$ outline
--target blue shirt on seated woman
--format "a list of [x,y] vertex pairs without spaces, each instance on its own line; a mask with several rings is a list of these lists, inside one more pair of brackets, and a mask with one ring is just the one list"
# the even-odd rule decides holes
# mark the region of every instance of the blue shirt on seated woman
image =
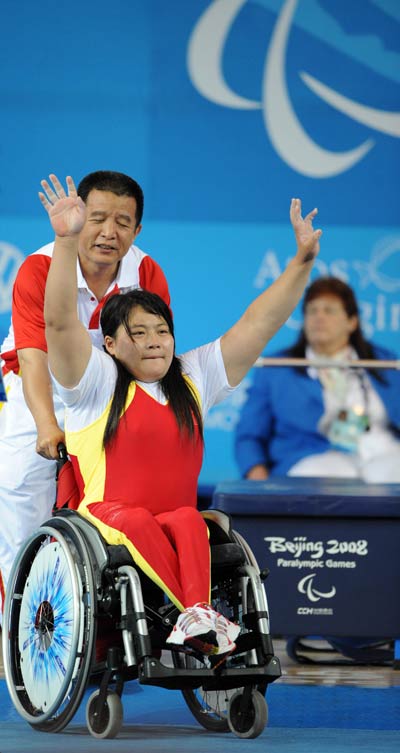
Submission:
[[400,482],[400,372],[394,369],[340,369],[334,367],[335,360],[369,359],[384,360],[396,358],[392,352],[366,341],[360,328],[358,307],[354,293],[348,285],[338,278],[318,278],[307,290],[303,301],[304,323],[298,341],[290,348],[275,355],[287,357],[305,357],[317,363],[319,359],[332,359],[331,368],[266,367],[257,369],[236,430],[235,449],[237,462],[242,476],[251,480],[263,480],[270,476],[323,476],[360,478],[368,482]]

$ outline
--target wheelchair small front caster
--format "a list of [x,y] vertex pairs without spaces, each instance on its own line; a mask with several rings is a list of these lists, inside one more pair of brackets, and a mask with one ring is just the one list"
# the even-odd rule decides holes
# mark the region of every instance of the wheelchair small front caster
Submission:
[[245,692],[242,690],[237,691],[230,699],[228,714],[228,722],[230,730],[238,737],[248,739],[258,737],[264,729],[268,720],[268,707],[265,698],[259,691],[254,689],[247,700],[244,699]]
[[99,690],[91,694],[88,700],[86,708],[86,721],[88,729],[91,735],[98,739],[115,738],[121,728],[123,720],[123,706],[119,695],[112,691],[108,691],[106,699],[99,712],[98,705]]

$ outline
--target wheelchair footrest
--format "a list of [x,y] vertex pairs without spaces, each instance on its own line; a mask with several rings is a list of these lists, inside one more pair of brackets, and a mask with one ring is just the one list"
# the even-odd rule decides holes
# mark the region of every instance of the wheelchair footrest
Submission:
[[163,665],[160,661],[151,657],[145,657],[139,669],[139,683],[146,685],[154,685],[170,689],[181,689],[202,687],[207,690],[236,688],[248,685],[255,685],[266,682],[270,683],[281,676],[280,662],[275,656],[264,666],[221,668],[214,670],[210,668],[175,668]]

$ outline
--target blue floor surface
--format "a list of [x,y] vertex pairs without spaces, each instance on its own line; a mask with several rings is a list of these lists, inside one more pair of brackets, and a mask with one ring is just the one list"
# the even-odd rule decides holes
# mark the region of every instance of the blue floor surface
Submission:
[[230,734],[209,733],[197,724],[178,691],[168,691],[158,688],[143,688],[135,682],[128,683],[123,694],[124,725],[116,740],[96,740],[89,735],[85,725],[85,699],[74,719],[64,731],[56,735],[36,732],[20,718],[11,703],[4,681],[0,681],[0,720],[1,724],[0,753],[46,753],[50,751],[58,753],[113,751],[135,753],[156,753],[162,752],[181,753],[224,753],[235,750],[242,753],[345,753],[352,751],[371,753],[400,753],[400,687],[379,689],[342,687],[271,685],[267,694],[270,715],[269,724],[260,737],[254,740],[242,740]]
[[0,753],[103,753],[207,753],[226,753],[236,751],[240,753],[350,753],[398,753],[400,745],[399,733],[384,731],[353,730],[323,729],[311,730],[291,728],[267,728],[262,735],[254,740],[242,740],[229,734],[218,735],[210,733],[200,727],[186,726],[125,725],[117,738],[113,740],[96,740],[89,735],[85,727],[72,724],[63,732],[56,736],[37,733],[31,730],[21,730],[21,724],[11,723],[1,727]]

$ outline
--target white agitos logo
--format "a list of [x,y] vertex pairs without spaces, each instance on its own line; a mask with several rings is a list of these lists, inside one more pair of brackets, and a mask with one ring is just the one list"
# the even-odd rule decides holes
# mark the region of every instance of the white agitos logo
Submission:
[[[266,58],[262,86],[262,103],[239,96],[228,86],[223,77],[221,61],[226,40],[236,16],[247,0],[214,0],[201,17],[191,35],[188,48],[188,70],[192,83],[203,96],[216,104],[237,109],[262,109],[265,127],[275,150],[288,165],[305,176],[316,178],[328,178],[339,174],[349,169],[363,158],[375,144],[374,140],[369,138],[355,148],[342,152],[333,152],[321,147],[311,139],[302,126],[291,104],[285,78],[285,61],[288,36],[298,0],[286,0],[279,15]],[[302,71],[298,73],[306,86],[318,97],[353,120],[379,132],[396,137],[400,137],[400,113],[379,110],[363,105],[340,94],[306,72]]]
[[322,598],[332,598],[336,593],[336,589],[333,585],[329,592],[323,592],[319,591],[313,587],[313,581],[317,573],[314,573],[306,576],[300,580],[297,587],[299,592],[306,595],[310,601],[315,602],[319,601]]
[[12,287],[19,267],[24,260],[24,256],[20,250],[15,246],[5,241],[0,241],[0,314],[10,310],[11,306]]

